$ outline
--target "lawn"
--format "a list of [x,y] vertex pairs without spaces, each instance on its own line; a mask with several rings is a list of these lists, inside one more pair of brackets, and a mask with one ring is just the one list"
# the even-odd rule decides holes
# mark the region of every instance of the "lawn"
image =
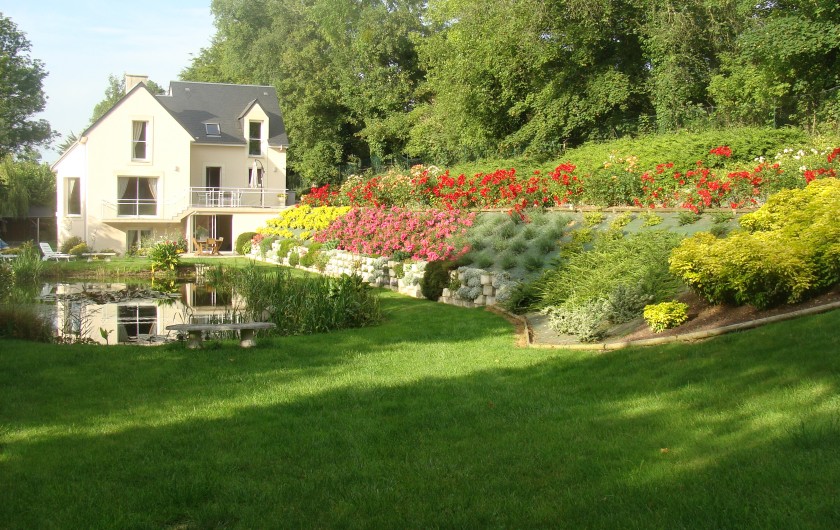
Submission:
[[68,348],[4,340],[0,353],[0,523],[3,528],[259,528],[274,527],[419,528],[452,527],[681,528],[839,528],[840,514],[840,310],[702,342],[602,353],[517,349],[512,327],[498,315],[383,294],[384,323],[379,327],[314,336],[264,339],[250,352],[222,342],[195,353],[177,344],[159,348],[72,346]]

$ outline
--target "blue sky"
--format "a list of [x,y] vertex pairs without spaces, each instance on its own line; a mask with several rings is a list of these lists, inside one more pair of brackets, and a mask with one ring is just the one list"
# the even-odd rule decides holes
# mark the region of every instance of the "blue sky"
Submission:
[[[49,74],[43,85],[48,99],[45,111],[38,116],[49,121],[54,130],[64,135],[72,131],[78,134],[87,125],[94,105],[103,98],[109,73],[122,77],[124,73],[144,74],[165,88],[203,47],[208,46],[215,31],[208,0],[145,0],[141,2],[127,2],[120,0],[0,0],[0,12],[11,19],[30,41],[32,58],[41,60]],[[52,163],[58,156],[55,151],[43,151],[44,161]]]

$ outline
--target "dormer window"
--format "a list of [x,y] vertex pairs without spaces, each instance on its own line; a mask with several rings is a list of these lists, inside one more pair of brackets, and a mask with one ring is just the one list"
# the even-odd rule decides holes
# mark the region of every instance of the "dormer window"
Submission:
[[132,160],[147,160],[147,137],[148,121],[132,121]]
[[249,121],[249,138],[248,142],[249,150],[249,155],[256,156],[260,156],[262,153],[262,122],[256,121]]
[[220,136],[220,123],[205,123],[206,132],[207,136],[211,136],[216,137]]

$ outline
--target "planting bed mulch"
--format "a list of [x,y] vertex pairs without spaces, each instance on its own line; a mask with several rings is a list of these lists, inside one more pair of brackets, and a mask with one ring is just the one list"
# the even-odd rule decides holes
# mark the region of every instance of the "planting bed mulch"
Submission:
[[[840,302],[840,286],[832,290],[799,304],[784,305],[769,309],[760,310],[750,306],[736,306],[712,305],[690,291],[678,298],[689,306],[689,320],[681,326],[659,333],[652,332],[643,320],[639,319],[610,330],[606,343],[615,342],[632,341],[686,334],[694,332],[710,330],[730,325],[791,313],[805,309]],[[547,318],[537,314],[529,314],[527,318],[533,333],[533,344],[557,345],[580,344],[573,336],[558,335],[548,327]]]

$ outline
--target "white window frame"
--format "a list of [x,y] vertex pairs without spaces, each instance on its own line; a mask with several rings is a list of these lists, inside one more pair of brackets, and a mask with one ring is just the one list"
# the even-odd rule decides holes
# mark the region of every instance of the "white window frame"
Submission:
[[[66,177],[64,180],[64,208],[65,217],[81,217],[82,213],[81,186],[81,177]],[[72,193],[74,190],[78,198],[78,212],[74,213],[71,212],[71,207]],[[71,186],[71,181],[75,181],[75,186]]]
[[[135,162],[147,162],[151,161],[151,120],[147,119],[133,119],[131,127],[131,160]],[[136,156],[137,148],[142,142],[144,150],[142,158]],[[142,138],[139,138],[140,132],[137,125],[145,125],[142,129]]]
[[[248,155],[251,157],[259,157],[263,156],[263,121],[255,120],[249,120],[248,125]],[[252,136],[252,126],[255,124],[259,125],[259,136],[257,137]],[[255,142],[259,142],[259,152],[255,153],[252,148]]]

